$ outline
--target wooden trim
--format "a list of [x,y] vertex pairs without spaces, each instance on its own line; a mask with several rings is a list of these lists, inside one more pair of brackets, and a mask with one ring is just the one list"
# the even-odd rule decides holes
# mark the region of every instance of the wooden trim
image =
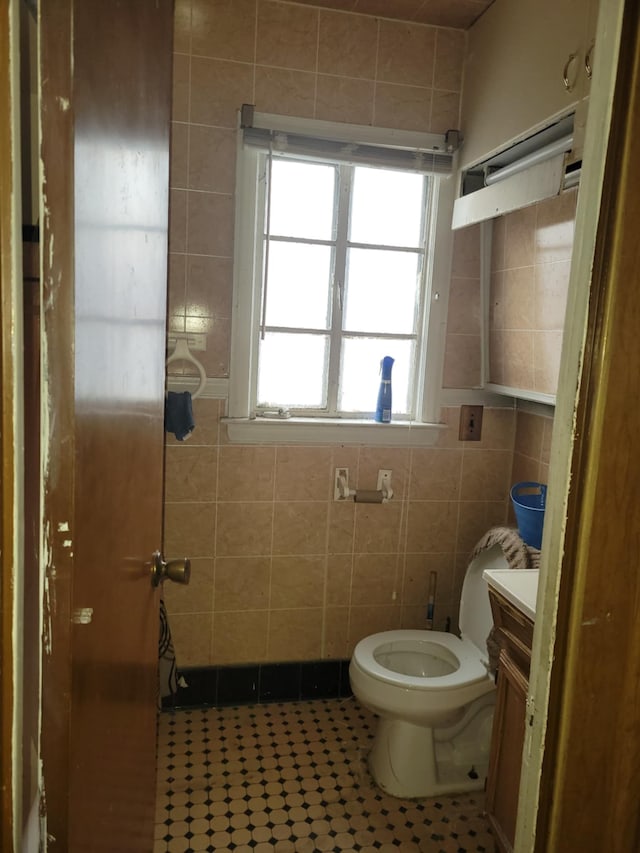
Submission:
[[74,516],[73,479],[75,449],[73,405],[74,251],[73,243],[74,223],[73,156],[73,4],[67,0],[50,0],[39,5],[41,149],[43,176],[41,207],[42,298],[42,398],[43,508],[41,558],[44,581],[43,599],[42,720],[43,803],[49,851],[68,851],[70,754],[68,725],[71,698],[71,610],[73,555],[63,544]]
[[640,815],[637,796],[640,789],[640,732],[637,721],[640,704],[640,646],[637,627],[640,619],[640,574],[638,568],[640,517],[640,444],[640,410],[637,385],[640,372],[640,252],[637,234],[640,206],[637,190],[640,180],[640,11],[636,2],[626,4],[592,280],[585,351],[578,404],[557,625],[558,631],[550,689],[549,716],[536,834],[536,851],[565,851],[570,838],[572,850],[624,852],[640,849]]
[[[587,331],[593,262],[601,215],[604,178],[618,65],[624,8],[629,0],[600,0],[598,28],[598,72],[592,81],[589,99],[589,120],[585,139],[583,172],[578,200],[569,290],[552,442],[548,500],[539,587],[539,598],[533,642],[528,713],[529,724],[526,730],[515,849],[523,853],[543,849],[548,816],[543,815],[553,799],[553,768],[556,757],[559,692],[562,688],[568,614],[573,597],[573,569],[571,531],[576,495],[576,471],[573,453],[584,434],[584,425],[578,418],[577,407],[581,389],[582,370],[587,351]],[[536,839],[537,826],[542,828]]]
[[15,454],[19,426],[14,417],[17,396],[20,392],[17,383],[17,359],[20,336],[15,334],[16,313],[20,310],[16,303],[20,256],[19,199],[16,159],[19,155],[16,143],[16,77],[18,62],[17,30],[18,22],[17,3],[5,1],[0,8],[0,56],[3,64],[0,70],[0,375],[2,391],[0,406],[0,442],[2,457],[0,467],[0,816],[0,848],[8,853],[14,850],[16,799],[20,796],[14,785],[15,774],[13,745],[16,692],[14,683],[16,662],[14,611],[18,584],[15,561],[17,538],[20,534],[16,524],[16,512],[19,458]]

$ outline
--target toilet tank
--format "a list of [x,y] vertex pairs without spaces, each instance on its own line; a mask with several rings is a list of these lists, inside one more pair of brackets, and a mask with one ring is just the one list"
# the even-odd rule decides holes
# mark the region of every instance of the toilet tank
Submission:
[[474,558],[468,566],[462,590],[459,617],[459,627],[461,636],[471,641],[479,650],[483,660],[488,660],[486,641],[493,625],[493,619],[489,599],[487,582],[483,580],[482,575],[485,569],[494,568],[504,569],[509,567],[508,563],[500,545],[494,545]]

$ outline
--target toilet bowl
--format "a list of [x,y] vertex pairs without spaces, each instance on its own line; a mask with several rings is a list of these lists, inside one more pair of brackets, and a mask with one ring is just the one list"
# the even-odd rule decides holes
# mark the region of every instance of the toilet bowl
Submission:
[[486,640],[493,623],[486,582],[481,577],[486,568],[506,568],[508,564],[500,547],[496,545],[477,556],[468,567],[463,585],[459,617],[460,635],[428,630],[402,630],[381,632],[364,638],[355,647],[349,669],[352,690],[357,700],[380,717],[368,761],[373,779],[382,790],[397,797],[424,797],[482,789],[487,771],[495,695],[494,679],[489,673]]

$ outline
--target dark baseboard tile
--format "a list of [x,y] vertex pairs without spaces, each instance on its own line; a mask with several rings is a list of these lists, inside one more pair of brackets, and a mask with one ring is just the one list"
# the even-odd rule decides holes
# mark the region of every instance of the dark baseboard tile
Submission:
[[179,687],[177,695],[162,699],[162,710],[241,705],[319,699],[346,698],[352,695],[348,674],[349,660],[322,660],[324,661],[293,662],[232,666],[184,668],[180,672],[187,686]]

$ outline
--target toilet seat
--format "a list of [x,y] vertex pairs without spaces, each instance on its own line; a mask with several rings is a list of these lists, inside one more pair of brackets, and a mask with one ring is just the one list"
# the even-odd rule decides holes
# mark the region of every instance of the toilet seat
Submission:
[[[358,643],[353,653],[353,661],[371,676],[386,683],[414,690],[432,691],[445,690],[486,680],[487,676],[487,668],[481,659],[478,648],[471,642],[446,632],[430,631],[425,639],[425,631],[417,630],[398,630],[369,635]],[[395,642],[399,651],[411,651],[425,654],[442,659],[458,667],[447,675],[417,677],[394,671],[381,664],[376,658],[376,652],[383,646],[392,648]]]

